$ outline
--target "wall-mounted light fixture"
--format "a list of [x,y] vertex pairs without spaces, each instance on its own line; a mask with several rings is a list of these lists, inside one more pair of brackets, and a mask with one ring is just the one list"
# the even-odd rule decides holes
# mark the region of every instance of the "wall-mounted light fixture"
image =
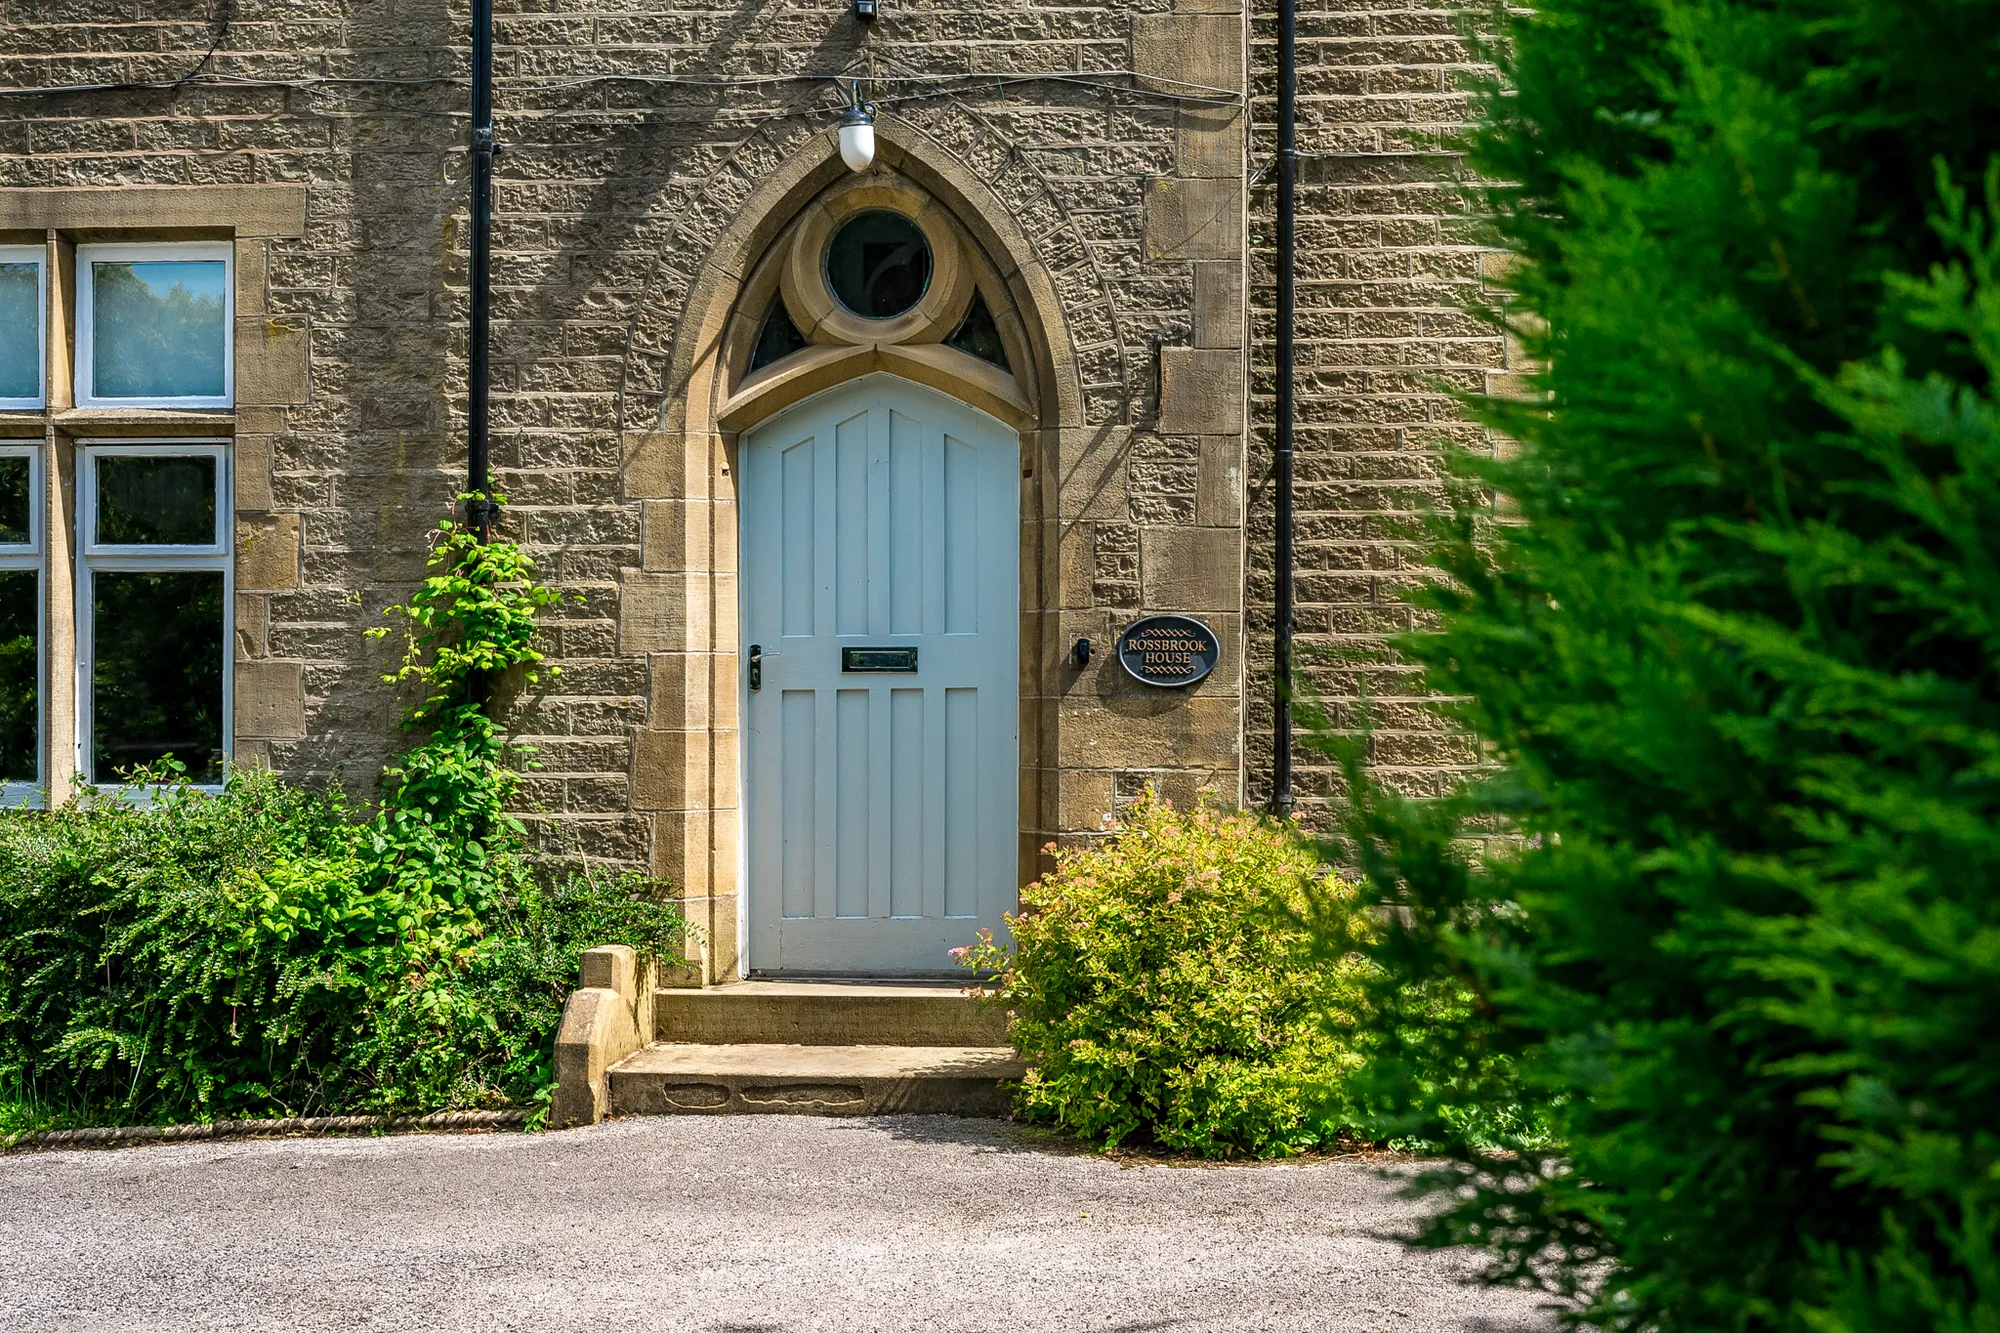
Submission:
[[853,8],[856,19],[864,23],[871,23],[878,16],[878,0],[854,0]]
[[1087,667],[1092,657],[1092,644],[1090,638],[1078,638],[1071,649],[1070,657],[1076,667],[1080,668]]
[[839,149],[842,160],[853,172],[867,171],[874,161],[875,153],[874,104],[859,101],[858,89],[854,101],[839,123],[838,131]]

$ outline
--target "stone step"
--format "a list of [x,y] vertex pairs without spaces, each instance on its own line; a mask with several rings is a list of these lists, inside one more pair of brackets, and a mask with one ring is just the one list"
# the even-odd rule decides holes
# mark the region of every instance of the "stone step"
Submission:
[[986,1116],[1006,1115],[1010,1096],[1003,1080],[1019,1079],[1026,1068],[1006,1046],[660,1042],[632,1052],[609,1069],[609,1113],[616,1115],[659,1114],[789,1114],[844,1115],[937,1113]]
[[747,1043],[825,1046],[1004,1047],[1006,1020],[1002,1010],[977,1002],[958,987],[882,982],[750,980],[704,989],[660,989],[654,993],[654,1039],[663,1042],[719,1045]]

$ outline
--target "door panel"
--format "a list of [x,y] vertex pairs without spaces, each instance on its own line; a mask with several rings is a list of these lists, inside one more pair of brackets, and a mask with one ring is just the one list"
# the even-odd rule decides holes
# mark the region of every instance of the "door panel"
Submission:
[[[810,399],[744,436],[740,451],[743,649],[762,648],[762,687],[743,694],[748,964],[754,971],[877,974],[950,972],[947,948],[970,941],[1014,906],[1018,746],[1018,437],[1004,426],[935,391],[889,376],[871,376]],[[842,670],[842,648],[915,648],[917,671],[878,673]]]

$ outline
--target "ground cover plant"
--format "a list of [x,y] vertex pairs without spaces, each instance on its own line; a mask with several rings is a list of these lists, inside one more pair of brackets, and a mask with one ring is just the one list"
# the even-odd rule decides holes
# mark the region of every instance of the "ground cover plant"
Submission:
[[397,675],[419,691],[407,721],[420,740],[385,773],[380,804],[358,811],[337,791],[302,791],[265,774],[233,773],[219,795],[190,786],[174,764],[137,773],[123,793],[81,795],[51,810],[0,814],[0,1132],[50,1123],[124,1123],[538,1103],[550,1087],[553,1035],[583,947],[624,942],[654,956],[679,947],[682,921],[653,884],[630,877],[531,863],[521,822],[508,809],[525,756],[509,747],[485,708],[486,683],[536,672],[535,613],[555,601],[518,548],[444,524],[431,560],[432,573],[406,605],[390,609],[408,636]]
[[[1787,0],[1783,3],[1556,0],[1502,19],[1508,80],[1475,149],[1501,239],[1519,253],[1517,328],[1543,366],[1534,401],[1476,405],[1520,446],[1502,461],[1458,460],[1475,493],[1434,532],[1433,560],[1453,577],[1425,595],[1443,629],[1402,644],[1496,759],[1494,776],[1454,803],[1411,807],[1370,786],[1346,748],[1353,799],[1344,856],[1395,909],[1373,951],[1389,978],[1463,982],[1480,1000],[1442,1029],[1396,1023],[1397,989],[1378,987],[1386,1046],[1369,1065],[1370,1093],[1397,1111],[1377,1126],[1454,1146],[1458,1195],[1430,1239],[1486,1246],[1501,1280],[1545,1282],[1583,1297],[1583,1323],[1630,1330],[1995,1330],[2000,1318],[2000,505],[2000,177],[2000,6],[1985,0]],[[1550,1106],[1565,1145],[1497,1157],[1469,1143],[1447,1108],[1524,1099]],[[1505,827],[1519,836],[1474,865],[1462,839]],[[1487,526],[1479,500],[1505,494],[1519,522]]]
[[991,940],[955,952],[961,964],[994,974],[983,991],[1010,1014],[1010,1038],[1032,1066],[1015,1099],[1022,1119],[1051,1123],[1101,1147],[1148,1146],[1212,1157],[1278,1156],[1330,1145],[1354,1117],[1343,1088],[1346,1075],[1361,1064],[1362,959],[1321,960],[1301,915],[1309,900],[1341,912],[1354,909],[1354,890],[1332,879],[1310,846],[1271,820],[1204,807],[1182,812],[1148,793],[1121,810],[1116,826],[1099,842],[1055,851],[1055,869],[1023,891],[1020,915],[1010,918],[1011,949]]

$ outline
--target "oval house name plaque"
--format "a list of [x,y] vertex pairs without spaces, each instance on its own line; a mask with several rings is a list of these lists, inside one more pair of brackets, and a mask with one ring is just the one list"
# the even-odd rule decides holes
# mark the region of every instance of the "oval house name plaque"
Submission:
[[1180,687],[1195,684],[1215,669],[1219,660],[1219,641],[1209,626],[1193,618],[1177,615],[1154,615],[1134,622],[1118,635],[1116,655],[1127,673],[1142,683],[1160,687]]

